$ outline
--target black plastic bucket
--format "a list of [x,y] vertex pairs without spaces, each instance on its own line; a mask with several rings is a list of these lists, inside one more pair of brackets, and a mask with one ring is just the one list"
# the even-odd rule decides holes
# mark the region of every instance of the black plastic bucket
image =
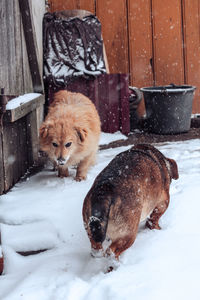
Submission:
[[191,122],[192,105],[194,96],[194,92],[197,87],[186,85],[177,86],[173,85],[166,85],[168,86],[147,87],[141,88],[142,93],[143,92],[145,104],[146,112],[147,127],[149,132],[160,134],[172,134],[181,133],[189,131]]

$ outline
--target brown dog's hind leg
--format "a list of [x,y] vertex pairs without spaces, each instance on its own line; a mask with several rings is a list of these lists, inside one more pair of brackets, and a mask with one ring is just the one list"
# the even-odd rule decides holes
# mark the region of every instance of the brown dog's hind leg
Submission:
[[115,256],[115,258],[118,262],[119,259],[119,256],[127,249],[133,244],[136,238],[136,233],[138,232],[135,232],[134,236],[127,236],[123,238],[116,241],[117,242],[112,243],[107,252],[107,253],[109,256],[112,252]]
[[146,226],[150,229],[156,229],[160,230],[161,228],[158,223],[161,216],[163,215],[167,208],[169,204],[169,199],[167,199],[156,206],[150,216],[147,220],[146,222]]

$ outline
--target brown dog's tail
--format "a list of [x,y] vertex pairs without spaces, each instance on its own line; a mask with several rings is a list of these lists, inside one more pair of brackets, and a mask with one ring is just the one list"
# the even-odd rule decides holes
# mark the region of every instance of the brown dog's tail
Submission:
[[92,238],[96,243],[101,243],[105,240],[109,216],[110,208],[113,202],[114,197],[113,196],[113,186],[108,182],[96,186],[95,192],[92,196],[91,201],[91,216],[89,222],[89,226]]
[[96,243],[102,243],[105,239],[106,233],[106,229],[107,225],[106,222],[101,222],[103,221],[99,218],[92,216],[90,219],[89,225],[92,238]]

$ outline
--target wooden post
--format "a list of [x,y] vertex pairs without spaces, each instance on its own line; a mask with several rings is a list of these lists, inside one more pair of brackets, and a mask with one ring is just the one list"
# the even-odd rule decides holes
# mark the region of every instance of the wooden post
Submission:
[[39,69],[38,58],[36,48],[36,41],[35,34],[32,22],[32,17],[30,9],[29,0],[19,0],[19,5],[22,18],[22,20],[24,32],[28,57],[31,74],[34,92],[43,93],[43,86]]
[[1,243],[1,227],[0,230],[0,275],[3,273],[4,263],[2,250]]
[[4,172],[3,157],[3,147],[2,138],[2,134],[0,131],[0,196],[3,193],[4,189]]
[[40,106],[44,104],[44,96],[38,95],[37,97],[16,107],[17,108],[7,109],[4,115],[4,123],[3,134],[0,134],[0,194],[9,190],[27,171],[31,167],[38,161],[38,137],[37,122],[36,111]]
[[198,1],[183,0],[182,3],[183,32],[184,44],[184,53],[185,75],[185,83],[193,85],[197,87],[194,98],[193,107],[193,113],[200,112],[200,100],[199,102],[200,94],[200,46],[199,31],[200,9],[200,2]]
[[37,126],[37,121],[36,110],[33,111],[27,115],[27,121],[26,119],[27,125],[27,134],[28,152],[28,157],[29,165],[32,165],[38,161],[39,142],[38,141],[38,130],[36,130]]
[[168,1],[163,2],[158,0],[152,0],[153,34],[154,72],[155,70],[155,85],[163,85],[173,83],[178,85],[184,83],[184,63],[183,54],[182,35],[181,12],[181,5],[180,0]]

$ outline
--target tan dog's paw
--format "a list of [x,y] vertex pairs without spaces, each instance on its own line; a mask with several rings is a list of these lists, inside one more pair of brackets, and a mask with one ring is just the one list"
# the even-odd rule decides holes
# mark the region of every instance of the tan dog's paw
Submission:
[[83,180],[86,180],[87,177],[83,175],[76,175],[75,180],[79,182]]
[[68,177],[69,175],[68,169],[66,168],[64,169],[60,167],[58,167],[58,177],[64,178],[62,177]]

